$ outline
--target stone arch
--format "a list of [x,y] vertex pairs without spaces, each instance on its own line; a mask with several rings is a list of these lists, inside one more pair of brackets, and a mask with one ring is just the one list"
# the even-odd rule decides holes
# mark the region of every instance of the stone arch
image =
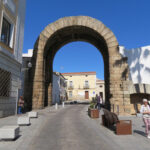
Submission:
[[[124,95],[124,83],[126,83],[126,78],[128,78],[127,63],[123,61],[118,48],[118,42],[115,36],[112,31],[108,28],[101,22],[96,19],[86,16],[73,16],[71,17],[65,17],[60,19],[55,22],[48,25],[40,34],[36,42],[34,47],[34,51],[32,59],[32,65],[33,63],[31,78],[30,83],[30,100],[32,97],[32,109],[40,109],[44,107],[44,105],[50,105],[51,101],[51,88],[52,90],[51,82],[52,84],[51,78],[51,74],[53,70],[52,66],[54,57],[59,48],[68,43],[74,41],[84,41],[88,42],[92,44],[99,49],[103,56],[105,69],[106,93],[107,106],[117,113],[118,104],[120,107],[120,112],[125,114],[125,109],[131,105],[124,105],[124,99],[126,95],[126,101],[129,101],[128,94]],[[127,89],[126,90],[128,93]]]

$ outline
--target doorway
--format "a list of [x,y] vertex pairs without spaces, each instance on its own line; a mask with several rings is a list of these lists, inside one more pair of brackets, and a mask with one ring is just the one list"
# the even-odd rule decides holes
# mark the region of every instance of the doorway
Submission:
[[89,99],[89,91],[85,91],[85,99]]

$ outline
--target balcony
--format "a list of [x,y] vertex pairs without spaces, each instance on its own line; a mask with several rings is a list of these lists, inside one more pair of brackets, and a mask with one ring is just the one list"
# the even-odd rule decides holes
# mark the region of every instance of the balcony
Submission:
[[85,89],[89,89],[90,88],[89,85],[84,85],[83,88]]
[[68,88],[68,90],[73,90],[74,88],[74,86],[73,85],[69,85]]

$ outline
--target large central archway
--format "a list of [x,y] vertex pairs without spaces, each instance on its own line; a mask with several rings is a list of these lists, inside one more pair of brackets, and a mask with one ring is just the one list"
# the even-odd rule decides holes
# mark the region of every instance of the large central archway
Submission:
[[[92,44],[97,48],[98,48],[101,53],[103,57],[105,69],[104,69],[106,89],[105,89],[107,105],[108,107],[113,109],[114,113],[118,111],[118,105],[119,107],[119,112],[122,113],[129,111],[130,104],[128,103],[129,99],[124,93],[124,89],[123,88],[125,83],[128,76],[127,70],[125,74],[125,72],[127,65],[126,63],[121,61],[123,59],[119,53],[118,48],[118,43],[116,38],[112,31],[108,28],[101,22],[93,18],[86,16],[75,16],[73,17],[68,17],[62,18],[55,22],[49,25],[42,31],[37,40],[35,44],[33,57],[32,60],[33,67],[32,68],[32,80],[31,84],[32,94],[32,109],[38,109],[42,108],[46,105],[50,105],[51,103],[52,83],[53,61],[55,55],[58,50],[64,45],[70,42],[77,41],[84,41],[88,42]],[[124,100],[127,102],[125,106]]]

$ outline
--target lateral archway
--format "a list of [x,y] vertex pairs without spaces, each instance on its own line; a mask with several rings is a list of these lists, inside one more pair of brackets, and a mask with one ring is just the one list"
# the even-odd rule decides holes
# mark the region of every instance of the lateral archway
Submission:
[[[94,45],[101,53],[103,57],[104,62],[104,66],[105,82],[106,86],[105,91],[106,95],[107,107],[117,113],[119,105],[119,112],[125,113],[126,109],[130,107],[130,104],[126,105],[124,103],[125,94],[124,93],[124,84],[128,76],[128,72],[126,71],[126,67],[127,67],[126,63],[122,61],[122,58],[118,50],[118,42],[115,36],[112,31],[108,28],[101,22],[93,18],[86,16],[75,16],[69,17],[62,18],[55,22],[49,25],[42,31],[37,40],[35,44],[33,57],[32,60],[33,67],[32,70],[31,94],[32,100],[32,109],[38,109],[42,108],[46,105],[51,105],[52,83],[53,60],[56,53],[62,46],[70,42],[77,41],[83,41],[88,42]],[[126,98],[127,102],[129,99],[127,96]]]

